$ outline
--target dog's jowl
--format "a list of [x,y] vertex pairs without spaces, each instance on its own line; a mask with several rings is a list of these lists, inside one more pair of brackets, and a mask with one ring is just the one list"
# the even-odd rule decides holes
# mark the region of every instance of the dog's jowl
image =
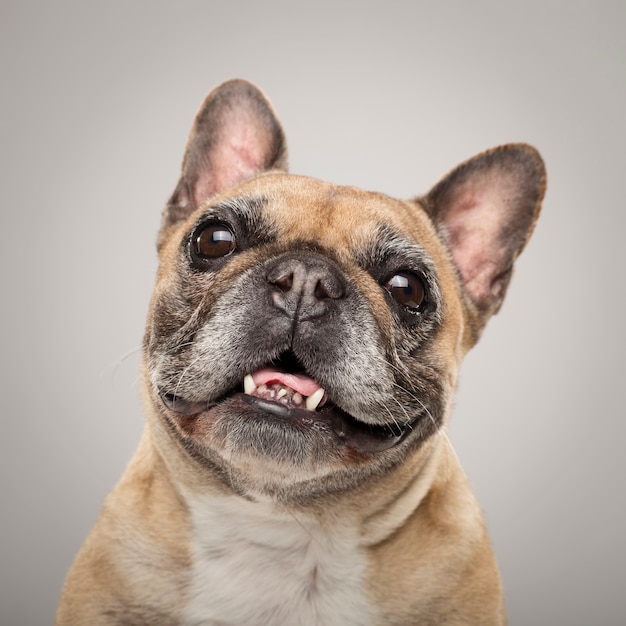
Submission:
[[143,370],[146,428],[138,449],[117,487],[107,498],[99,518],[66,579],[56,618],[56,625],[244,626],[499,625],[506,623],[500,579],[481,512],[446,436],[459,365],[503,300],[515,260],[527,242],[538,215],[546,180],[541,156],[527,144],[511,144],[489,150],[461,164],[424,195],[407,201],[287,173],[286,140],[272,106],[252,84],[233,80],[212,91],[199,111],[186,150],[180,180],[163,212],[158,242],[160,265],[145,332]]

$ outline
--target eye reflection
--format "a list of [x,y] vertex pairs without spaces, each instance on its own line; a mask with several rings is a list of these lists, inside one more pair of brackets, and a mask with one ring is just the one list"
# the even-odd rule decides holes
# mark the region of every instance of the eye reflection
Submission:
[[218,258],[227,256],[236,250],[236,239],[234,234],[230,228],[223,224],[211,224],[200,231],[196,236],[194,243],[194,251],[200,257],[205,259]]
[[385,286],[387,290],[396,301],[403,306],[412,310],[418,311],[424,305],[426,291],[422,280],[414,273],[407,271],[401,271],[391,277],[386,281]]

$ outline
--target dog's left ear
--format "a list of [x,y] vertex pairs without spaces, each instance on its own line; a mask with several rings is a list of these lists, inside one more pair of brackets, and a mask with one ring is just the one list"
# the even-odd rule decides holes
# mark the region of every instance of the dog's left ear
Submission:
[[286,142],[283,130],[271,104],[258,88],[245,80],[231,80],[214,89],[206,98],[197,115],[188,141],[179,182],[163,213],[162,232],[169,226],[187,217],[213,195],[267,169],[287,169]]
[[448,245],[473,314],[474,340],[476,340],[488,317],[497,312],[503,301],[515,261],[530,237],[539,213],[546,186],[545,166],[538,152],[527,144],[509,144],[483,153],[460,165],[435,186],[426,197],[419,200],[429,214]]

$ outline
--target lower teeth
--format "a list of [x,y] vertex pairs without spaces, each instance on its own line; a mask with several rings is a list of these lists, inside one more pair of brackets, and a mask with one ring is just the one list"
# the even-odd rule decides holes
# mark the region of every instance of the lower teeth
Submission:
[[264,384],[256,387],[251,379],[246,378],[244,381],[244,391],[247,395],[251,395],[267,400],[279,402],[286,406],[292,406],[296,408],[305,408],[310,411],[314,412],[322,401],[324,394],[324,390],[320,388],[310,396],[305,398],[301,393],[297,392],[292,389],[278,383],[268,385]]

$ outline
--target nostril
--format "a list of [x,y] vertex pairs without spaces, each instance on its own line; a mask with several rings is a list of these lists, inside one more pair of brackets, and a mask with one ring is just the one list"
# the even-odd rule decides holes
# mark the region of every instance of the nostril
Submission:
[[277,287],[282,291],[286,293],[292,289],[293,285],[294,277],[293,272],[285,271],[287,272],[281,273],[277,276],[269,276],[268,278],[269,282]]
[[340,299],[344,294],[343,284],[341,284],[333,275],[329,274],[322,277],[318,280],[314,290],[314,296],[318,301],[329,299]]

